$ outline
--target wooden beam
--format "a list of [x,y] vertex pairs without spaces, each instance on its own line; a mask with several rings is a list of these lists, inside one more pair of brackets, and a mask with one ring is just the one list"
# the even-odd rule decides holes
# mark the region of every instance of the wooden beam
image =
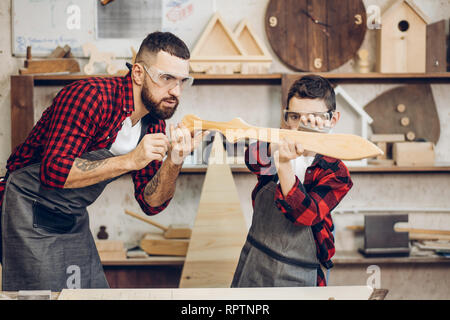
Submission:
[[15,147],[24,142],[34,125],[34,113],[33,76],[11,76],[11,150],[14,150]]

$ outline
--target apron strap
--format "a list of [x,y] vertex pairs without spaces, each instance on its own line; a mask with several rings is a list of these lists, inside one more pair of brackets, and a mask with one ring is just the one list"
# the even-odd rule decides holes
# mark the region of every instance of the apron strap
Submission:
[[279,254],[266,246],[255,239],[250,235],[247,236],[247,241],[256,248],[273,258],[277,260],[287,264],[294,265],[307,268],[316,269],[320,267],[320,264],[316,263],[312,263],[291,258],[286,257]]
[[146,114],[141,120],[141,134],[140,132],[139,142],[141,141],[143,137],[147,134],[148,130],[148,129],[152,124],[154,122],[154,118],[149,114]]

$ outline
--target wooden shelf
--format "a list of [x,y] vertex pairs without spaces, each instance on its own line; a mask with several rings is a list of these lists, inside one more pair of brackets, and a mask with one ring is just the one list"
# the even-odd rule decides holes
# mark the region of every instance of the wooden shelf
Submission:
[[158,256],[153,256],[146,258],[129,258],[121,260],[105,260],[101,262],[103,266],[170,266],[168,265],[174,266],[183,265],[186,257]]
[[383,263],[390,264],[401,264],[422,263],[426,264],[435,263],[446,263],[450,264],[450,259],[442,257],[436,255],[430,256],[419,256],[397,257],[370,257],[372,258],[365,257],[361,254],[355,251],[337,251],[335,256],[331,259],[335,265],[362,264],[379,264]]
[[[382,83],[397,82],[422,82],[445,83],[450,83],[450,72],[442,73],[365,73],[315,73],[334,82],[351,82],[355,83],[368,82],[378,82]],[[195,79],[194,84],[212,84],[216,83],[220,84],[224,83],[228,84],[232,83],[241,84],[265,84],[280,85],[283,77],[282,73],[275,73],[271,74],[228,74],[220,75],[198,74],[192,74]],[[54,75],[28,75],[34,78],[35,85],[53,85],[64,84],[83,79],[94,77],[114,77],[113,75],[103,74],[92,75],[78,74],[56,74]],[[311,73],[288,73],[287,76],[301,76]]]
[[[352,173],[450,173],[450,166],[443,166],[421,167],[399,167],[395,166],[393,167],[371,166],[367,166],[363,167],[349,167],[349,171]],[[181,173],[205,173],[207,169],[206,164],[201,166],[196,166],[186,167],[182,168]],[[232,173],[251,173],[246,166],[231,166]]]
[[[365,257],[361,254],[355,251],[337,251],[335,256],[333,258],[333,263],[337,265],[356,264],[391,263],[450,263],[450,259],[435,255],[431,256],[420,256],[398,257],[377,257],[371,258]],[[168,257],[163,256],[159,257],[153,256],[154,257],[142,258],[136,258],[120,260],[101,261],[103,266],[155,266],[184,265],[185,257]]]
[[367,166],[365,167],[349,167],[349,171],[352,173],[446,173],[450,173],[450,166],[441,166],[419,167],[402,167],[394,166],[390,167],[378,166]]

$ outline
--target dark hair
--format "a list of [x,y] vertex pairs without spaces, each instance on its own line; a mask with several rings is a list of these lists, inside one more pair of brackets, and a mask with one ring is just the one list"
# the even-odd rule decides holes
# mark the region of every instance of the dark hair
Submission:
[[145,52],[149,52],[155,54],[162,50],[172,55],[180,58],[186,60],[190,58],[190,53],[188,48],[184,42],[179,38],[173,34],[169,32],[161,32],[157,31],[149,34],[142,42],[136,57],[136,61],[140,61],[139,60]]
[[286,109],[288,109],[290,100],[294,97],[298,98],[313,99],[322,99],[329,111],[336,111],[336,102],[335,93],[333,88],[328,80],[322,77],[315,75],[307,75],[295,81],[293,85],[290,88],[288,95]]

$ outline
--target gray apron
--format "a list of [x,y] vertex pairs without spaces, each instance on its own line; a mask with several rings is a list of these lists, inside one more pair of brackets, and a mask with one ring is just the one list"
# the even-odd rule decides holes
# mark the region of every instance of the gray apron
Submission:
[[316,246],[311,228],[307,226],[296,226],[284,216],[277,207],[274,200],[277,185],[274,181],[270,181],[258,191],[255,201],[252,223],[247,239],[242,250],[231,287],[293,287],[316,286],[317,280],[317,270],[320,266],[316,253]]
[[[92,204],[100,195],[108,183],[118,178],[109,179],[100,183],[82,188],[66,189],[50,189],[41,186],[39,177],[40,163],[36,163],[9,173],[7,181],[2,209],[2,240],[3,252],[2,275],[2,287],[4,291],[33,290],[49,290],[58,292],[65,288],[109,288],[89,225],[89,217],[86,207]],[[115,156],[108,149],[101,149],[83,154],[81,158],[93,161]],[[149,122],[143,121],[140,140],[147,131]]]

